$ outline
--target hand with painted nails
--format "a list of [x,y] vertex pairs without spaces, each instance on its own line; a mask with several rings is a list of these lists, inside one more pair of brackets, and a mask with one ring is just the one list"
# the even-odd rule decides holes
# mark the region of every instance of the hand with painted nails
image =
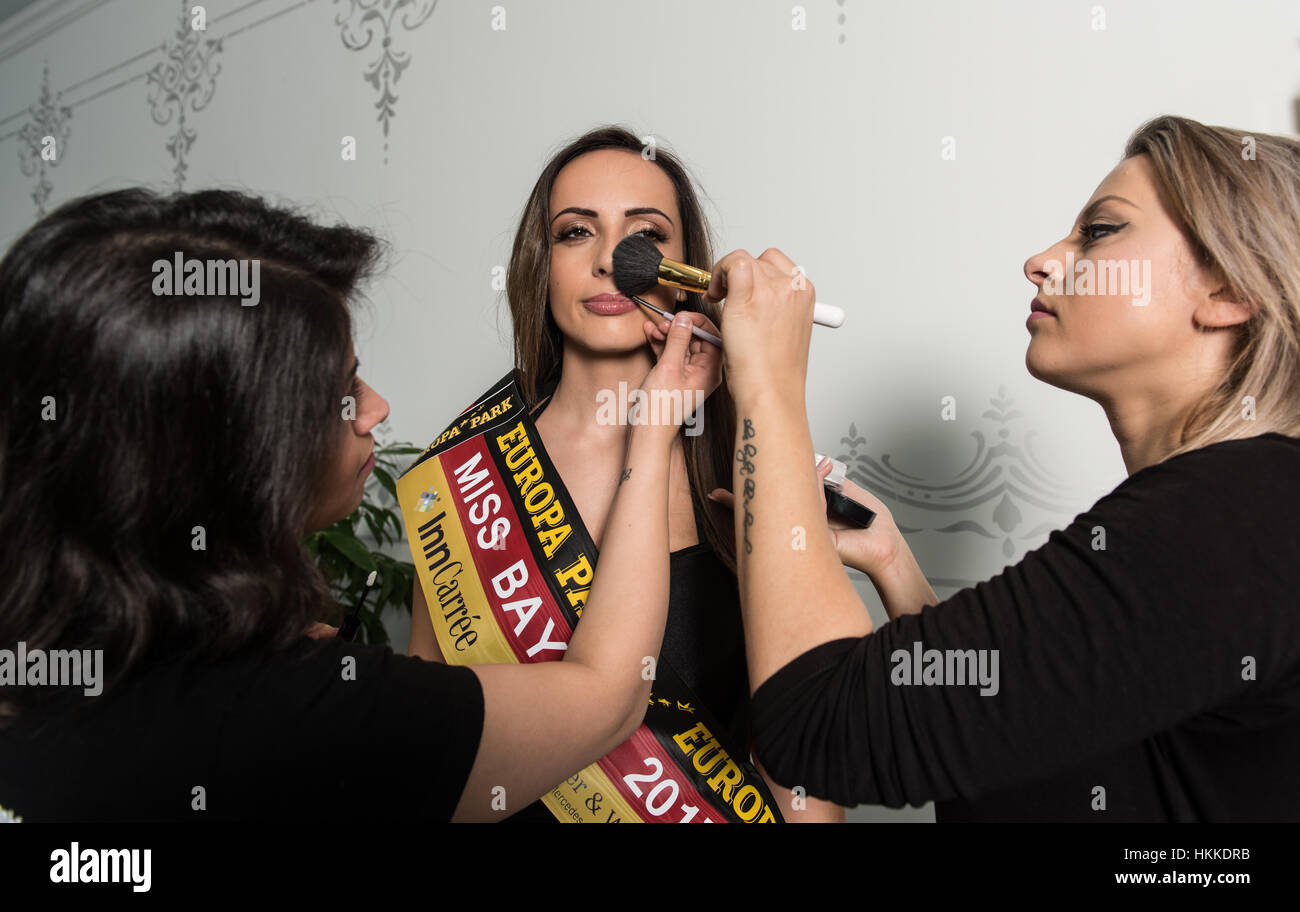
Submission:
[[643,325],[647,340],[656,356],[657,362],[640,386],[650,399],[642,405],[649,412],[640,423],[668,424],[678,428],[697,411],[704,401],[721,383],[722,353],[718,346],[693,336],[690,328],[697,326],[716,335],[720,332],[708,317],[699,312],[679,311],[672,323],[664,319],[657,324],[647,321]]
[[705,295],[709,301],[726,301],[722,317],[728,389],[739,404],[754,396],[786,399],[802,411],[804,404],[807,368],[815,304],[815,287],[791,259],[781,251],[771,247],[755,258],[743,249],[730,252],[713,267],[711,284]]

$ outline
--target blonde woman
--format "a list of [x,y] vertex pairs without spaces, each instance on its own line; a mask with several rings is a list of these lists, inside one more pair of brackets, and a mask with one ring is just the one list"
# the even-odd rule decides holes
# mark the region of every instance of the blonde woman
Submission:
[[[1122,161],[1099,185],[1067,237],[1026,261],[1024,273],[1035,287],[1026,363],[1033,377],[1095,400],[1106,412],[1129,474],[1121,484],[1043,545],[986,582],[939,601],[882,504],[860,489],[851,491],[880,514],[869,530],[829,530],[809,537],[806,552],[791,560],[787,529],[825,515],[808,466],[812,456],[803,391],[814,290],[792,291],[789,260],[777,250],[753,259],[740,250],[721,261],[710,296],[728,295],[723,330],[727,377],[738,411],[737,446],[749,456],[735,483],[752,482],[735,520],[751,517],[751,549],[739,562],[758,757],[778,782],[842,804],[916,805],[935,800],[937,820],[1222,821],[1300,818],[1300,523],[1300,142],[1161,116],[1130,138]],[[1153,286],[1143,307],[1124,289],[1084,295],[1062,283],[1062,263],[1149,262]],[[997,681],[964,684],[928,670],[921,687],[905,679],[918,650],[997,659]],[[839,562],[865,571],[883,598],[891,622],[876,632]]]

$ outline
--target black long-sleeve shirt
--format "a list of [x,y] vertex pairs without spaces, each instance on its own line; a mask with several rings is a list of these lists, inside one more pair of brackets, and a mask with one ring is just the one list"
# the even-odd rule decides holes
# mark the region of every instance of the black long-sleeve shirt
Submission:
[[[1300,820],[1300,440],[1271,432],[1248,440],[1223,441],[1141,469],[1014,566],[915,615],[903,615],[865,637],[830,641],[799,656],[762,684],[751,701],[756,755],[777,782],[847,806],[867,803],[898,807],[935,800],[937,820]],[[982,654],[987,681],[997,652],[996,694],[988,684],[902,683],[905,670],[929,671],[934,681],[956,677],[923,654],[919,669],[914,660],[917,642],[924,651],[978,650],[963,657],[972,671]]]

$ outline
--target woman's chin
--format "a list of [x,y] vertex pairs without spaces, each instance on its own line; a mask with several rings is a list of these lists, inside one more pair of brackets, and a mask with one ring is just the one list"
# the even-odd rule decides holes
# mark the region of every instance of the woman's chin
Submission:
[[309,524],[308,533],[320,531],[327,528],[351,515],[359,508],[364,498],[364,477],[360,477],[357,482],[356,489],[346,501],[340,500],[334,501],[328,506],[323,506],[317,510]]
[[585,333],[575,340],[580,347],[594,355],[603,356],[617,356],[630,355],[649,347],[642,326],[645,321],[635,321],[634,332],[620,326],[616,331]]
[[1090,390],[1081,384],[1081,373],[1077,370],[1068,370],[1059,363],[1049,363],[1039,355],[1035,357],[1032,346],[1026,355],[1025,364],[1030,375],[1036,379],[1061,390],[1093,398]]
[[1036,379],[1054,386],[1059,385],[1058,378],[1058,372],[1052,369],[1050,365],[1046,364],[1040,356],[1036,357],[1032,341],[1025,355],[1025,365],[1030,375]]

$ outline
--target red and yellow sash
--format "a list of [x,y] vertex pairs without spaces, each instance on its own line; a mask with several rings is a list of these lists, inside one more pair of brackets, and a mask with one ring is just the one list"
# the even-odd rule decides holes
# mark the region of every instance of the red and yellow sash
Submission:
[[[440,434],[396,485],[412,555],[441,651],[451,665],[561,660],[594,580],[597,550],[545,450],[511,372]],[[541,797],[553,814],[563,822],[783,822],[767,787],[748,758],[748,750],[733,743],[665,661],[658,662],[646,719],[629,740]]]

